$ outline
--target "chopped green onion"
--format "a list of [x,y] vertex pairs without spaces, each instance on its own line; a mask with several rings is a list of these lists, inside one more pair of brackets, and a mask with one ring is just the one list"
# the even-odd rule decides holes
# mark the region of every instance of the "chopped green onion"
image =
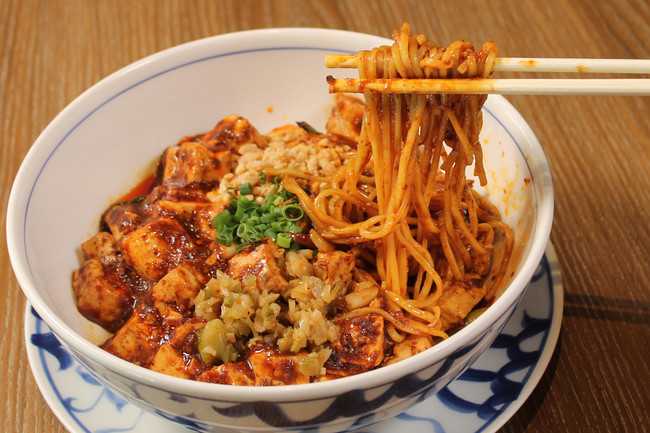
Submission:
[[275,221],[270,224],[270,228],[274,231],[276,232],[280,232],[284,230],[284,223],[279,221]]
[[280,207],[272,207],[271,211],[272,213],[276,218],[283,217],[282,208]]
[[239,224],[236,231],[236,236],[246,241],[248,240],[249,227],[245,224]]
[[236,189],[233,187],[228,187],[227,186],[226,191],[231,197],[236,198],[234,191]]
[[256,215],[251,215],[253,216],[249,216],[247,220],[245,222],[246,225],[250,227],[255,227],[261,224],[261,219],[260,217]]
[[288,233],[302,233],[303,229],[299,226],[295,224],[290,224],[285,227],[285,232]]
[[[272,193],[266,195],[265,199],[257,198],[249,199],[253,192],[252,184],[248,182],[235,187],[228,187],[226,191],[234,197],[228,204],[226,209],[213,218],[211,222],[212,227],[218,232],[214,242],[229,245],[235,244],[235,251],[240,251],[248,244],[268,238],[275,242],[282,248],[299,249],[300,245],[292,239],[289,233],[302,233],[303,229],[296,223],[305,217],[305,212],[299,205],[298,199],[281,185],[281,179],[275,176],[270,179],[275,183]],[[261,183],[265,183],[268,179],[264,173],[259,173]]]
[[245,207],[238,203],[237,201],[237,206],[236,211],[232,218],[234,221],[238,222],[238,223],[242,221],[242,220],[245,215]]
[[282,216],[289,221],[298,221],[304,216],[304,212],[300,206],[293,204],[288,204],[281,208],[282,210]]
[[291,245],[291,238],[285,233],[282,232],[277,234],[277,238],[276,241],[277,245],[281,247],[282,248],[289,248]]
[[248,195],[253,193],[253,189],[251,184],[250,182],[246,182],[246,183],[239,185],[238,189],[241,194],[244,195]]
[[238,207],[239,206],[243,207],[246,209],[250,208],[252,201],[247,198],[246,196],[242,195],[237,200]]
[[215,239],[216,242],[228,246],[232,245],[233,241],[233,235],[232,231],[225,231],[223,232],[218,234]]
[[213,228],[220,232],[224,229],[223,228],[231,223],[232,217],[231,213],[227,210],[225,210],[213,218],[211,224]]
[[277,232],[274,231],[270,228],[264,232],[264,237],[268,238],[274,241],[276,241]]
[[308,123],[304,121],[297,121],[296,124],[306,131],[306,132],[314,134],[322,135],[322,134]]
[[260,172],[258,175],[260,180],[260,184],[263,185],[265,185],[267,181],[266,177],[266,173],[264,172]]
[[140,195],[136,196],[131,199],[119,202],[114,204],[114,206],[129,204],[134,204],[139,203],[143,201],[145,197],[143,195]]

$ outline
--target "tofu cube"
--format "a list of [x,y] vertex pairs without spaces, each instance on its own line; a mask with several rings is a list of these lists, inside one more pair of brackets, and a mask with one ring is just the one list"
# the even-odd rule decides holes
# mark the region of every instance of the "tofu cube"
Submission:
[[163,154],[161,163],[162,169],[162,182],[164,185],[171,184],[175,186],[183,186],[195,182],[217,182],[221,180],[225,174],[231,171],[231,156],[229,152],[220,152],[216,154],[201,144],[196,142],[185,142],[179,145],[167,148]]
[[156,308],[162,316],[168,315],[170,308],[175,310],[183,314],[187,313],[193,305],[193,300],[204,286],[208,278],[188,262],[178,266],[170,271],[164,276],[153,286],[151,294]]
[[255,385],[255,377],[252,369],[250,365],[247,361],[241,361],[241,362],[222,364],[204,372],[199,375],[196,380],[203,382],[223,384],[231,385],[250,386]]
[[283,253],[274,242],[267,239],[264,242],[246,247],[240,252],[234,255],[230,260],[228,264],[227,274],[234,279],[242,279],[248,275],[255,275],[258,288],[262,291],[266,289],[270,292],[279,292],[289,287],[283,271],[280,267],[278,262],[282,258]]
[[109,331],[113,332],[121,326],[131,313],[132,293],[117,279],[110,279],[105,270],[100,260],[94,258],[84,262],[81,267],[72,274],[72,286],[77,299],[78,311],[85,317]]
[[474,286],[468,283],[462,283],[458,282],[445,290],[438,301],[441,309],[441,315],[442,329],[446,330],[452,327],[464,319],[483,298],[487,292],[486,285]]
[[387,365],[392,364],[401,360],[406,359],[431,347],[432,347],[432,340],[430,336],[409,335],[401,342],[395,344],[393,348],[393,356],[384,364]]
[[380,365],[384,358],[384,318],[374,314],[368,314],[346,319],[339,322],[339,338],[331,344],[332,354],[326,364],[328,372],[344,371],[359,372],[372,369]]
[[189,355],[183,355],[168,343],[166,343],[160,346],[153,359],[149,368],[152,370],[169,375],[187,379],[192,379],[196,378],[203,368],[201,362]]
[[337,94],[335,104],[330,117],[326,126],[327,132],[334,135],[341,137],[351,142],[358,143],[360,135],[362,122],[363,121],[365,104],[361,99],[349,95]]
[[135,210],[135,206],[132,204],[118,204],[111,207],[103,216],[103,220],[106,225],[115,239],[119,240],[125,235],[134,230],[142,221],[142,216]]
[[161,217],[167,217],[172,218],[180,222],[183,227],[193,236],[197,243],[200,242],[208,243],[213,241],[217,234],[216,230],[211,225],[212,218],[223,210],[224,206],[219,204],[212,203],[190,202],[184,201],[180,202],[167,200],[159,200],[154,204],[153,215],[154,218]]
[[238,154],[238,148],[243,144],[247,144],[252,143],[261,148],[267,147],[267,141],[247,119],[234,114],[223,119],[210,131],[201,137],[201,142],[210,148],[223,149],[228,149]]
[[310,383],[310,377],[301,372],[299,364],[300,360],[304,355],[287,355],[270,351],[264,351],[262,352],[255,352],[250,354],[248,360],[251,366],[255,376],[255,385],[262,386],[288,385]]
[[102,345],[103,349],[125,360],[144,367],[148,367],[160,346],[160,341],[163,334],[163,330],[156,314],[136,311],[135,310],[127,321],[115,334],[112,338]]
[[118,246],[126,261],[137,273],[141,278],[151,281],[157,281],[171,269],[188,259],[195,248],[194,243],[178,221],[167,218],[162,218],[147,224],[127,234],[118,242]]
[[100,232],[81,245],[83,251],[89,259],[100,259],[103,257],[116,254],[117,250],[116,241],[114,237],[108,232]]
[[351,281],[353,272],[355,268],[355,255],[340,251],[328,251],[326,252],[319,252],[314,263],[314,267],[316,275],[327,283],[332,284],[339,282],[347,283]]

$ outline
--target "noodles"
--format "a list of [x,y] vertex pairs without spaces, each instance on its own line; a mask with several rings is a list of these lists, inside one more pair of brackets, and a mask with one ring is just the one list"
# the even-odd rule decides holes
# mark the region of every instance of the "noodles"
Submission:
[[[307,194],[287,172],[282,183],[289,192],[295,193],[321,239],[333,244],[354,245],[359,261],[364,262],[368,256],[376,256],[375,262],[367,264],[381,288],[385,308],[369,307],[350,311],[345,317],[374,313],[388,321],[387,330],[390,337],[399,342],[409,334],[446,338],[440,307],[441,296],[455,287],[478,288],[490,298],[502,283],[513,247],[513,232],[507,225],[499,221],[498,211],[472,189],[472,182],[466,178],[466,169],[472,165],[481,185],[487,184],[479,136],[482,124],[481,110],[487,95],[417,95],[383,94],[365,90],[366,107],[357,151],[343,170],[314,195]],[[492,74],[497,46],[490,40],[476,52],[466,41],[457,41],[446,47],[439,47],[421,35],[412,35],[408,23],[393,34],[395,44],[357,53],[359,78],[485,78]],[[501,261],[494,260],[497,229],[505,241]]]

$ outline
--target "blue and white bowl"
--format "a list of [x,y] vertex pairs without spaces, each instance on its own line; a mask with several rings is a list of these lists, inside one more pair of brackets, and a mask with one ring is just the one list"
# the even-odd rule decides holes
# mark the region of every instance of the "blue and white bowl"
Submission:
[[96,232],[102,211],[152,171],[160,152],[183,137],[211,129],[217,121],[233,112],[246,117],[263,133],[283,124],[304,121],[322,129],[333,103],[325,82],[325,76],[348,77],[353,71],[326,70],[323,59],[327,54],[353,52],[392,42],[375,36],[325,29],[288,28],[240,32],[208,38],[171,48],[132,64],[101,81],[72,102],[46,128],[29,151],[15,179],[8,206],[7,235],[10,256],[15,274],[28,300],[61,343],[103,385],[134,404],[200,431],[252,431],[293,430],[338,431],[361,427],[395,415],[424,398],[434,394],[468,368],[494,340],[521,299],[546,248],[553,218],[553,192],[549,168],[540,144],[524,120],[502,96],[490,95],[484,109],[484,128],[482,134],[489,185],[483,192],[500,207],[504,219],[514,227],[517,235],[516,268],[505,292],[481,317],[449,339],[410,359],[367,373],[323,383],[262,388],[237,387],[190,381],[160,374],[123,361],[96,347],[106,335],[78,313],[70,283],[71,272],[80,265],[79,245]]

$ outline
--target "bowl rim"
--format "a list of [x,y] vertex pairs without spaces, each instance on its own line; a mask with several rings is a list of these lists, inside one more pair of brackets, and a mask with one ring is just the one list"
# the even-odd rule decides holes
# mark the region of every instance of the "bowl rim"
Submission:
[[[175,394],[212,400],[243,402],[259,401],[290,402],[327,398],[349,390],[373,388],[384,386],[404,376],[406,372],[416,372],[447,357],[470,341],[476,339],[487,324],[495,322],[521,297],[544,253],[550,234],[553,219],[554,193],[549,175],[542,197],[537,197],[536,223],[530,241],[530,251],[522,260],[522,266],[500,298],[475,321],[450,338],[437,344],[432,348],[400,362],[360,374],[335,380],[308,384],[267,387],[248,387],[205,383],[170,376],[140,367],[106,352],[76,332],[58,317],[38,293],[26,263],[27,252],[20,245],[22,229],[25,222],[20,220],[21,212],[28,204],[26,189],[32,186],[33,165],[44,156],[38,153],[49,149],[52,133],[68,124],[75,113],[88,105],[97,106],[96,98],[102,101],[120,94],[112,86],[123,81],[120,89],[157,70],[167,70],[166,63],[181,65],[207,48],[235,42],[253,46],[261,41],[271,41],[276,45],[288,38],[301,38],[299,45],[310,49],[309,42],[324,39],[323,45],[333,44],[335,38],[349,38],[366,39],[374,44],[391,44],[392,40],[377,36],[344,30],[302,27],[279,27],[266,29],[245,30],[202,38],[171,47],[147,56],[116,71],[96,83],[73,100],[49,123],[30,148],[17,173],[8,199],[6,233],[10,260],[21,289],[33,307],[65,347],[70,351],[99,364],[117,375]],[[499,101],[505,113],[533,145],[530,150],[540,172],[551,173],[548,163],[537,137],[520,113],[502,95],[490,95],[491,99]],[[72,119],[76,124],[91,115],[93,110],[78,120]],[[82,364],[87,366],[85,359],[79,359]]]

